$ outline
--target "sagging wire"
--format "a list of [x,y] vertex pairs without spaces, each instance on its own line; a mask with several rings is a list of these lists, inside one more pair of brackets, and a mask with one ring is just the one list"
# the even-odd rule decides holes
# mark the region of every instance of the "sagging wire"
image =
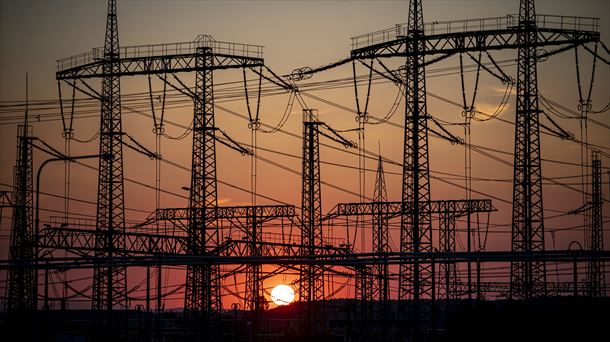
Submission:
[[259,78],[257,96],[257,103],[255,116],[253,117],[250,105],[247,82],[246,69],[243,67],[243,78],[245,95],[249,121],[248,122],[248,127],[251,131],[251,148],[252,148],[250,156],[251,176],[251,202],[252,206],[256,206],[257,198],[257,190],[256,192],[257,184],[257,132],[261,126],[259,117],[262,88],[262,65],[258,71]]
[[[365,137],[365,126],[369,119],[368,110],[372,81],[374,60],[371,58],[370,66],[365,64],[369,70],[367,92],[364,107],[364,111],[361,111],[361,108],[358,94],[357,75],[355,61],[352,62],[354,89],[357,115],[355,119],[358,124],[358,165],[360,202],[364,202],[364,198],[366,195],[366,159],[364,153],[366,144]],[[364,227],[358,227],[362,224],[357,218],[356,225],[356,231],[354,235],[354,241],[351,245],[355,245],[355,240],[357,235],[357,231],[360,230],[361,247],[361,251],[365,251],[365,232]]]
[[[596,45],[595,51],[593,51],[588,47],[584,45],[583,44],[584,49],[590,53],[596,58],[609,65],[610,65],[610,61],[603,58],[597,54],[597,42]],[[605,49],[605,46],[604,47]]]
[[[82,140],[75,138],[73,132],[74,132],[72,124],[75,112],[75,89],[82,93],[92,98],[97,100],[101,100],[101,95],[82,80],[81,81],[91,92],[84,90],[76,85],[76,82],[71,83],[71,82],[66,81],[67,84],[71,86],[73,90],[72,99],[71,111],[70,118],[70,122],[66,129],[69,133],[66,134],[70,135],[70,140],[73,140],[79,143],[89,143],[95,140],[99,137],[100,131],[99,129],[92,137],[87,139]],[[62,117],[62,126],[66,127],[64,118],[64,114],[63,105],[60,100],[60,109]],[[60,97],[61,99],[61,91],[60,93]],[[64,136],[64,133],[61,135]]]
[[[588,175],[589,157],[587,151],[589,150],[588,133],[588,116],[589,112],[592,108],[591,98],[593,87],[596,67],[598,44],[596,43],[594,52],[591,52],[587,47],[583,45],[584,48],[593,54],[593,59],[589,86],[586,100],[583,99],[583,95],[581,83],[579,59],[578,56],[578,50],[575,49],[576,68],[578,92],[579,96],[579,103],[577,107],[580,111],[580,120],[581,135],[580,139],[582,143],[580,151],[581,153],[581,171],[582,177],[581,181],[582,185],[582,200],[583,206],[590,202],[591,198],[591,194],[587,188],[587,184],[589,184],[589,173]],[[583,211],[583,224],[585,228],[585,234],[588,234],[591,211]],[[589,242],[586,238],[584,242]]]
[[[167,87],[168,83],[166,74],[156,76],[163,81],[163,85],[162,96],[156,97],[161,103],[161,112],[158,121],[155,109],[155,104],[153,98],[152,82],[150,74],[148,75],[149,97],[153,122],[153,132],[155,135],[155,153],[157,157],[155,159],[155,207],[157,210],[161,208],[161,184],[162,166],[161,162],[162,156],[162,139],[165,134],[164,119],[165,112]],[[150,274],[149,267],[147,267],[147,281],[156,275],[157,279],[157,294],[156,298],[157,302],[156,306],[158,314],[165,305],[161,284],[163,283],[163,268],[159,263],[153,271],[153,274]],[[161,223],[157,221],[155,225],[157,234],[161,234]],[[166,286],[169,277],[165,276],[165,282]],[[146,302],[148,308],[150,304]],[[167,230],[163,233],[167,234]]]
[[389,121],[394,115],[397,111],[401,104],[403,99],[405,96],[405,89],[406,85],[407,84],[403,83],[398,85],[398,88],[397,93],[392,105],[384,117],[374,122],[368,122],[369,125],[374,125],[383,124]]
[[[464,119],[464,174],[466,198],[467,202],[471,199],[472,191],[471,192],[472,172],[472,162],[471,158],[472,154],[470,146],[471,146],[471,121],[475,114],[474,102],[476,97],[480,72],[481,60],[481,53],[480,53],[477,61],[477,73],[473,95],[473,97],[470,107],[467,103],[465,85],[463,59],[463,55],[461,52],[459,55],[460,74],[462,97],[462,116]],[[466,217],[467,223],[467,246],[468,252],[470,252],[472,236],[471,223],[471,214],[469,209]],[[470,283],[470,263],[468,263],[469,278],[469,285]],[[468,295],[471,295],[469,291]]]
[[[277,125],[269,130],[260,130],[261,132],[266,133],[274,133],[281,130],[290,117],[295,99],[297,99],[303,108],[307,108],[304,106],[304,102],[295,84],[290,84],[279,77],[279,76],[266,66],[264,66],[267,71],[274,77],[278,80],[274,80],[268,77],[263,74],[262,69],[258,71],[252,67],[251,70],[262,78],[283,89],[289,93],[289,97],[287,105],[281,118]],[[259,93],[259,99],[260,97],[260,91]]]
[[[71,142],[74,137],[73,124],[75,105],[76,88],[72,87],[71,109],[70,114],[69,123],[67,126],[63,106],[63,102],[61,88],[61,82],[57,81],[60,106],[60,110],[62,122],[62,136],[64,139],[64,154],[67,156],[71,156]],[[71,168],[71,163],[67,158],[64,162],[64,218],[67,222],[70,205],[70,190]],[[56,276],[63,281],[62,292],[62,298],[66,298],[68,289],[66,285],[67,279],[67,272],[63,272],[60,276],[59,270],[56,270]],[[64,250],[64,257],[67,257],[67,250]]]
[[134,146],[128,143],[121,139],[121,143],[127,147],[148,157],[151,159],[161,159],[160,156],[153,152],[152,152],[140,143],[133,137],[129,134],[127,133],[123,133],[128,139],[136,145]]
[[243,147],[236,141],[229,136],[222,130],[218,128],[216,128],[230,143],[218,138],[214,135],[214,139],[218,142],[242,154],[243,155],[250,155],[254,152],[244,147]]

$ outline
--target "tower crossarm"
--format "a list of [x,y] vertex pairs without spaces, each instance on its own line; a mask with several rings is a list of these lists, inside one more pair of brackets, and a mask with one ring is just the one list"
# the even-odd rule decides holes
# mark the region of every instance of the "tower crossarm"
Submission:
[[[206,214],[205,216],[207,220],[229,219],[245,219],[255,215],[259,221],[265,221],[276,218],[290,218],[295,217],[296,213],[295,205],[262,205],[260,206],[224,206],[210,207],[206,208]],[[143,223],[137,226],[143,226],[160,221],[179,221],[192,219],[192,214],[190,208],[161,208],[152,212]]]
[[[366,203],[338,203],[324,219],[330,219],[342,216],[360,216],[378,214],[386,215],[389,217],[394,217],[398,216],[402,213],[408,214],[413,212],[413,202],[403,202],[368,202]],[[482,200],[439,200],[423,203],[420,207],[420,212],[435,214],[449,212],[453,213],[457,217],[465,215],[469,213],[486,212],[496,211],[489,199]]]
[[[95,231],[90,229],[66,227],[49,227],[42,230],[38,246],[43,257],[54,250],[65,250],[84,257],[93,257],[95,249]],[[130,256],[165,256],[186,255],[187,236],[159,234],[146,232],[125,232],[126,241],[125,250],[118,251],[123,255]],[[296,243],[289,243],[260,241],[256,243],[262,251],[262,256],[272,256],[277,257],[297,255],[304,246]],[[221,244],[213,255],[250,257],[249,245],[253,243],[245,240],[227,239]],[[339,256],[349,255],[352,251],[348,246],[341,246],[323,245],[314,247],[314,255]]]
[[[299,254],[299,251],[307,246],[294,243],[270,242],[265,242],[261,241],[256,243],[262,250],[262,256],[281,257],[287,257]],[[252,242],[241,240],[228,240],[223,244],[221,255],[226,256],[251,256],[248,250],[248,246]],[[351,247],[341,246],[323,245],[325,246],[317,246],[313,247],[314,255],[318,256],[327,256],[330,258],[338,256],[345,256],[352,253]]]
[[[145,75],[150,74],[185,72],[198,70],[196,63],[197,57],[202,50],[210,53],[213,57],[214,63],[205,67],[214,70],[262,66],[264,62],[263,57],[263,46],[217,41],[207,35],[200,35],[193,41],[164,44],[131,46],[121,47],[118,62],[120,66],[119,73],[113,76]],[[61,80],[68,80],[90,78],[101,78],[106,77],[102,67],[104,63],[103,56],[103,48],[93,48],[91,51],[57,60],[57,66],[56,79]]]
[[[41,233],[41,237],[39,241],[39,247],[43,255],[47,252],[54,250],[66,250],[82,256],[93,256],[96,249],[95,240],[95,231],[90,229],[65,227],[47,227]],[[175,255],[186,254],[186,236],[133,232],[124,232],[125,240],[125,250],[116,250],[119,254],[132,256],[143,255],[155,256],[160,255]]]
[[[351,58],[373,58],[418,55],[450,54],[462,52],[508,49],[515,49],[521,47],[517,36],[524,30],[518,26],[519,15],[509,15],[502,17],[452,21],[425,23],[424,35],[415,38],[407,35],[407,24],[400,24],[392,28],[366,34],[352,38]],[[536,47],[552,46],[569,44],[576,45],[599,41],[599,18],[558,16],[552,15],[538,15],[536,25],[537,38]],[[414,53],[412,48],[416,38],[421,45],[421,49]]]

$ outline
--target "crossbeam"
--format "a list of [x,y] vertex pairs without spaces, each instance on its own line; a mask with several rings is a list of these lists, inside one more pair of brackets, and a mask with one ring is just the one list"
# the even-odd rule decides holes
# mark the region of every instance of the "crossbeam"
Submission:
[[[455,21],[435,22],[425,24],[424,35],[417,38],[419,42],[423,44],[423,49],[417,50],[418,55],[448,54],[460,52],[508,49],[514,49],[523,45],[517,40],[518,35],[523,29],[518,27],[518,15],[509,15],[502,17]],[[537,15],[537,47],[568,44],[582,44],[599,40],[599,18],[573,17],[546,15]],[[413,37],[407,36],[407,24],[399,24],[392,28],[374,32],[352,38],[352,50],[351,54],[353,58],[374,58],[404,56],[409,56],[414,53],[411,47],[415,43]]]
[[[119,251],[122,255],[133,256],[169,256],[186,255],[187,236],[126,232],[125,234],[126,242],[125,249]],[[42,230],[39,245],[40,250],[67,250],[82,257],[92,257],[95,250],[95,231],[90,229],[61,227],[48,227]],[[262,252],[261,256],[270,256],[277,257],[297,255],[304,246],[296,243],[272,242],[261,242],[254,242]],[[228,238],[219,245],[214,255],[243,257],[251,255],[249,247],[254,243],[245,239],[232,239]],[[346,255],[352,252],[351,248],[345,245],[339,246],[324,245],[314,247],[314,253],[327,256],[338,255]],[[45,257],[45,251],[41,254]]]
[[[379,255],[368,253],[324,253],[309,255],[298,255],[266,256],[255,257],[249,256],[215,256],[211,255],[203,256],[181,255],[160,258],[153,256],[82,257],[53,258],[34,266],[22,264],[15,266],[22,268],[30,268],[35,267],[40,269],[89,268],[99,265],[103,267],[108,265],[117,266],[178,265],[212,264],[221,265],[264,264],[287,265],[321,265],[346,266],[383,264],[420,263],[469,262],[509,262],[513,260],[522,260],[531,261],[538,260],[546,262],[584,262],[594,259],[604,262],[610,262],[610,251],[595,252],[580,250],[558,250],[554,251],[521,252],[499,251],[465,252],[416,252],[402,253],[396,252]],[[9,260],[3,258],[0,262],[0,270],[7,269],[11,266]]]
[[[262,206],[218,206],[205,208],[205,215],[206,219],[211,221],[221,219],[245,219],[251,217],[255,214],[258,220],[265,221],[276,218],[286,218],[295,217],[296,211],[294,205],[264,205]],[[185,208],[161,208],[154,211],[147,217],[145,221],[137,226],[145,226],[160,221],[187,221],[193,219],[193,209]]]
[[[325,220],[332,219],[341,216],[361,216],[377,214],[381,213],[391,218],[401,215],[401,213],[408,214],[413,213],[414,209],[412,202],[371,202],[369,203],[343,203],[337,204],[325,218]],[[496,211],[490,200],[436,200],[420,204],[420,213],[428,213],[437,214],[450,212],[459,217],[471,213]]]
[[[264,65],[263,54],[263,46],[217,41],[208,35],[200,35],[194,41],[152,45],[144,45],[121,47],[117,62],[120,66],[117,76],[146,75],[164,73],[191,72],[199,69],[196,62],[201,50],[211,54],[214,62],[206,66],[207,70],[214,70],[260,66]],[[57,60],[57,68],[56,79],[61,80],[68,80],[92,78],[102,78],[107,76],[102,69],[103,63],[103,48],[93,48],[91,51]]]

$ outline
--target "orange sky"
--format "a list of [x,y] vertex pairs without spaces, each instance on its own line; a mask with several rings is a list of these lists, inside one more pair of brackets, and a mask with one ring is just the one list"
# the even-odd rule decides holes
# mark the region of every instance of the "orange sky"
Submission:
[[[350,37],[406,22],[407,1],[119,1],[118,15],[121,46],[189,41],[201,33],[213,35],[217,40],[265,45],[265,63],[278,74],[286,74],[299,67],[324,65],[349,56]],[[7,190],[12,182],[12,168],[15,162],[16,127],[23,110],[4,110],[12,101],[24,101],[24,73],[29,72],[31,101],[56,100],[55,60],[90,50],[103,44],[106,5],[104,1],[77,2],[1,1],[0,10],[0,189]],[[573,110],[578,100],[573,52],[569,51],[539,64],[539,88],[543,95]],[[501,16],[518,11],[518,0],[508,1],[424,1],[424,21]],[[473,181],[474,190],[509,201],[512,195],[512,167],[473,152],[473,176],[501,181]],[[259,160],[258,165],[258,192],[283,202],[300,205],[300,177]],[[548,178],[580,175],[580,167],[564,163],[580,163],[580,145],[554,137],[542,136],[542,157],[563,163],[543,162],[543,175]],[[609,47],[610,19],[610,1],[537,1],[537,13],[601,17],[601,40]],[[430,164],[432,175],[462,185],[464,180],[437,173],[443,172],[460,175],[464,172],[464,148],[430,136]],[[512,164],[514,126],[495,120],[472,124],[472,143],[511,153],[495,155]],[[366,126],[366,149],[377,153],[379,146],[385,159],[401,163],[403,136],[401,128],[385,124]],[[430,93],[461,103],[460,74],[440,70],[458,65],[458,57],[453,57],[427,68],[427,88]],[[216,150],[219,180],[244,188],[250,188],[250,158],[219,145]],[[582,224],[582,216],[562,216],[545,221],[547,248],[565,249],[572,240],[582,240],[583,229],[568,229]],[[47,110],[41,104],[31,109],[35,134],[62,151],[64,146],[56,110]],[[504,250],[510,248],[510,204],[494,200],[494,206],[500,210],[493,214],[486,250]],[[577,208],[581,205],[581,195],[574,190],[544,182],[545,217]],[[229,100],[230,92],[240,91],[241,72],[230,71],[215,73],[216,104],[247,115],[245,100]],[[142,220],[154,207],[154,191],[126,181],[125,186],[126,208],[128,221]],[[94,171],[73,165],[70,197],[96,202],[97,176]],[[357,127],[353,114],[305,96],[308,107],[320,109],[320,119],[338,130],[349,130]],[[154,185],[154,161],[125,148],[125,177]],[[482,71],[476,107],[483,112],[494,112],[505,89],[496,79]],[[154,151],[153,123],[150,118],[123,110],[123,129]],[[258,147],[301,156],[301,140],[281,133],[268,134],[258,133]],[[387,83],[373,85],[369,112],[376,117],[385,117],[396,98],[397,87]],[[321,172],[324,181],[358,193],[358,175],[355,169],[323,164]],[[249,144],[251,137],[246,121],[216,108],[216,125],[236,140]],[[187,167],[190,166],[191,134],[182,140],[162,139],[163,158]],[[277,90],[277,95],[264,97],[261,104],[261,121],[273,126],[280,120],[288,101],[288,95]],[[599,62],[592,95],[594,111],[610,101],[610,67]],[[181,187],[190,185],[188,172],[164,163],[162,171],[162,188],[179,195],[188,195]],[[63,195],[63,165],[59,163],[45,168],[41,191]],[[461,110],[429,96],[428,111],[436,117],[447,122],[462,123]],[[358,158],[333,142],[324,142],[344,151],[321,147],[321,161],[357,166]],[[314,91],[309,93],[354,109],[355,103],[352,86],[339,89]],[[219,202],[226,205],[245,205],[250,203],[250,194],[219,184]],[[465,190],[433,179],[431,185],[432,199],[462,199]],[[400,200],[401,167],[385,164],[389,200]],[[323,185],[323,208],[326,213],[338,202],[355,202],[359,198]],[[145,92],[137,103],[146,103],[147,77],[129,77],[122,80],[122,95]],[[589,124],[589,141],[610,153],[610,131],[598,125]],[[88,139],[97,132],[99,117],[75,120],[75,134],[78,139]],[[352,77],[350,64],[314,76],[304,84]],[[192,117],[192,107],[186,103],[182,108],[166,110],[166,119],[187,127]],[[260,156],[300,172],[301,160],[260,150]],[[6,258],[11,213],[4,208],[0,236],[0,258]],[[301,136],[301,109],[296,103],[283,130]],[[588,85],[591,71],[591,55],[580,49],[583,84]],[[97,152],[98,144],[97,140],[87,144],[72,143],[72,154],[88,154]],[[162,194],[162,207],[187,206],[187,200],[176,195]],[[71,202],[71,211],[95,216],[95,205]],[[41,207],[62,211],[63,201],[41,195]],[[554,118],[561,126],[579,136],[578,120]],[[610,159],[603,157],[603,195],[608,198],[608,170]],[[509,104],[499,117],[514,122],[515,101],[512,96]],[[604,205],[605,247],[610,246],[608,226],[610,206]],[[389,121],[402,126],[404,120],[404,102]],[[516,51],[493,53],[495,60],[515,60]],[[365,194],[372,196],[374,173],[368,172]],[[610,124],[610,115],[608,111],[591,117],[606,125]],[[175,137],[184,132],[183,128],[167,125],[166,134]],[[557,180],[579,189],[580,178],[566,178]],[[463,136],[463,126],[446,126],[454,135]],[[472,92],[474,73],[466,76],[467,92]],[[346,239],[346,231],[337,228],[332,234],[335,238]],[[35,151],[35,170],[46,157]],[[193,85],[192,75],[178,75],[187,85]],[[391,233],[394,246],[398,245],[399,233],[396,228]],[[163,83],[153,78],[153,90],[160,91]],[[506,73],[516,76],[515,66],[505,66]],[[393,68],[405,62],[399,59],[387,62]],[[65,84],[62,88],[64,99],[72,95]],[[357,142],[356,132],[346,132],[346,137]],[[376,169],[375,162],[368,160],[366,168]],[[258,204],[275,204],[269,200],[259,199]],[[359,65],[358,74],[365,75],[367,70]],[[370,249],[370,230],[364,248]],[[43,212],[40,219],[46,220],[51,213]],[[255,82],[251,82],[250,94],[255,93]],[[150,107],[143,106],[142,111],[150,113]],[[98,81],[91,81],[92,86],[99,88]],[[86,161],[90,165],[97,167],[96,161]],[[266,286],[277,283],[273,278]],[[43,122],[36,122],[38,114]],[[362,97],[364,85],[359,90]]]

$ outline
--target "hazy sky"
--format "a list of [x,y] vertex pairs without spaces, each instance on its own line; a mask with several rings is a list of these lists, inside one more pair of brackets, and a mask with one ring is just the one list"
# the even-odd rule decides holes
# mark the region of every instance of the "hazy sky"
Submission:
[[[407,22],[408,1],[118,1],[118,22],[121,46],[191,41],[199,34],[211,34],[216,40],[264,45],[265,63],[278,74],[286,74],[299,67],[324,65],[350,56],[350,37]],[[10,101],[24,101],[25,73],[29,73],[31,101],[57,100],[56,59],[82,53],[103,45],[106,11],[106,1],[2,1],[0,8],[0,189],[7,190],[12,182],[12,168],[15,162],[16,127],[23,110],[17,110]],[[576,111],[577,95],[574,52],[570,50],[539,64],[539,87],[544,96]],[[518,0],[470,1],[424,1],[425,22],[501,16],[518,12]],[[497,181],[474,181],[474,190],[509,201],[512,195],[512,167],[473,152],[473,176]],[[600,18],[601,40],[610,47],[610,1],[539,1],[536,13]],[[580,163],[580,145],[553,137],[542,136],[542,158],[566,163],[544,162],[543,173],[548,178],[580,175],[581,168],[568,163]],[[258,192],[279,200],[300,205],[300,177],[259,160],[258,167]],[[464,149],[442,140],[430,138],[430,159],[432,175],[462,185],[464,180],[436,172],[462,175],[464,171]],[[455,68],[459,58],[455,57],[428,67],[428,92],[461,103],[460,77]],[[401,162],[403,135],[401,128],[385,124],[366,126],[366,149],[377,153],[378,148],[388,160]],[[472,140],[474,144],[512,153],[514,134],[513,125],[493,121],[472,124]],[[250,188],[250,159],[219,145],[218,150],[218,176],[222,181],[244,188]],[[65,147],[55,104],[37,103],[31,110],[35,135],[61,150]],[[573,239],[582,239],[582,229],[564,229],[583,224],[580,216],[563,216],[547,221],[547,240],[548,248],[564,249]],[[581,195],[576,191],[546,182],[544,188],[546,216],[550,217],[581,206]],[[490,233],[487,249],[510,249],[510,203],[493,201],[498,211],[492,215]],[[230,93],[240,92],[241,72],[216,72],[215,77],[217,103],[243,114],[247,114],[244,100],[229,101]],[[506,88],[495,79],[482,71],[476,108],[489,114],[495,111]],[[96,202],[97,174],[76,164],[72,169],[71,197]],[[124,111],[123,129],[153,151],[155,146],[151,118]],[[125,149],[125,177],[154,185],[154,161]],[[320,119],[341,130],[355,129],[354,114],[306,97],[308,107],[320,109]],[[297,156],[301,155],[301,140],[281,133],[269,134],[258,133],[258,146]],[[384,117],[392,106],[398,90],[391,84],[383,83],[372,86],[370,112],[374,117]],[[322,164],[322,180],[357,193],[358,179],[356,170]],[[260,119],[273,127],[280,119],[290,97],[278,89],[277,95],[262,98]],[[610,66],[598,62],[592,97],[594,110],[604,107],[610,99]],[[191,135],[182,140],[163,139],[162,146],[163,157],[184,166],[190,166]],[[239,141],[249,143],[251,138],[247,122],[217,109],[217,126]],[[153,191],[126,181],[126,207],[146,211],[154,209]],[[189,184],[189,172],[164,164],[162,187],[170,192],[186,195],[180,188]],[[122,94],[144,93],[129,99],[144,105],[141,111],[151,113],[146,104],[148,86],[146,77],[131,77],[122,79]],[[461,109],[429,97],[429,112],[443,121],[462,123]],[[63,164],[47,167],[42,183],[42,191],[63,195]],[[310,93],[353,109],[355,105],[353,86],[335,90],[318,90]],[[464,189],[432,179],[432,199],[460,199],[464,197]],[[221,184],[219,188],[219,201],[228,205],[249,204],[250,195]],[[75,137],[84,140],[96,135],[99,124],[98,116],[75,120]],[[355,202],[359,198],[323,185],[324,212],[340,202]],[[359,164],[356,156],[322,146],[321,160],[354,166]],[[389,200],[400,200],[400,166],[386,164]],[[610,154],[610,131],[589,122],[589,140]],[[350,64],[319,74],[302,83],[351,78]],[[166,110],[167,119],[187,127],[192,119],[192,106]],[[300,159],[260,151],[261,156],[300,172]],[[301,108],[295,104],[284,130],[301,136]],[[516,78],[515,51],[493,53],[495,60],[505,60],[505,71]],[[580,48],[583,85],[588,86],[591,72],[591,55]],[[0,258],[5,258],[10,212],[3,210]],[[86,144],[72,143],[72,154],[96,153],[99,141]],[[578,120],[553,117],[561,126],[579,136],[580,130]],[[164,193],[161,206],[186,206],[186,199]],[[72,202],[73,211],[95,215],[95,205]],[[42,195],[42,207],[62,210],[63,202]],[[513,95],[500,117],[513,122],[515,100]],[[389,121],[401,126],[404,122],[404,106],[403,102]],[[608,199],[608,158],[601,158],[604,167],[603,192]],[[610,115],[608,111],[592,116],[603,125],[610,125]],[[580,178],[565,178],[558,181],[578,190]],[[375,174],[368,172],[366,188],[367,197],[372,194]],[[610,206],[605,205],[606,249],[610,244],[608,225]],[[185,129],[169,125],[167,135],[178,137]],[[146,216],[145,212],[127,211],[127,219],[136,220]],[[474,73],[466,76],[467,92],[472,93]],[[457,136],[465,135],[461,126],[446,126]],[[46,157],[35,151],[35,169]],[[62,85],[64,99],[71,98],[71,89]],[[512,154],[494,154],[512,164]],[[189,85],[193,84],[192,75],[178,75]],[[162,83],[153,78],[154,91],[162,90]],[[396,60],[387,62],[395,68],[405,61]],[[345,238],[345,232],[332,232],[335,238]],[[345,134],[351,140],[359,139],[353,131]],[[394,246],[398,244],[398,231],[393,231]],[[363,76],[368,72],[360,65],[357,72]],[[366,168],[375,169],[375,163],[367,160]],[[250,87],[251,94],[257,90],[253,81]],[[99,82],[93,80],[90,85],[99,88]],[[363,84],[359,90],[362,95],[367,88]],[[274,203],[260,198],[258,203]]]

